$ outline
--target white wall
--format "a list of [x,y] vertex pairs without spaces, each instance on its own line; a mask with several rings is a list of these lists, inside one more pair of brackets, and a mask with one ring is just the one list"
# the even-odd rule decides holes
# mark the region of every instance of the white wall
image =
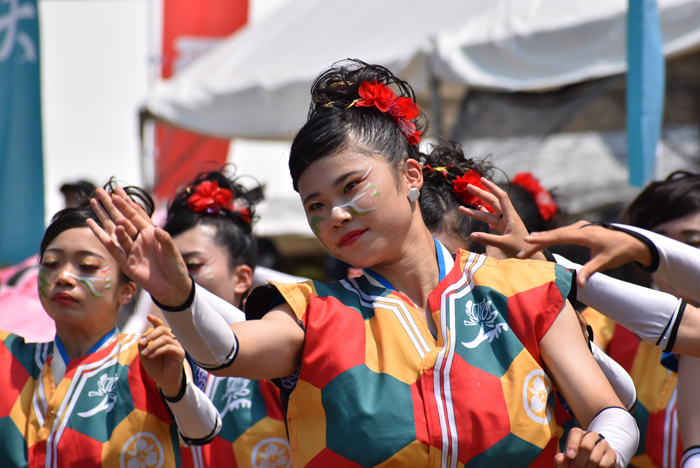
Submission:
[[47,219],[64,205],[59,189],[62,183],[82,178],[101,184],[113,175],[129,183],[138,184],[141,180],[138,143],[137,112],[146,95],[149,81],[149,45],[148,8],[155,0],[45,0],[39,2],[42,79],[42,101]]
[[[157,62],[162,32],[162,0],[39,0],[42,82],[42,100],[47,220],[64,205],[59,189],[63,183],[83,178],[102,185],[111,175],[130,184],[142,184],[137,111],[145,101],[149,85],[158,74]],[[251,0],[250,22],[258,22],[289,0]]]

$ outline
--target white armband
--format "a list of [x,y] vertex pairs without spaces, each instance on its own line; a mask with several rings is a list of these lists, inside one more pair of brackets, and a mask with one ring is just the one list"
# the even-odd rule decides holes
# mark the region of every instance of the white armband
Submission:
[[[645,341],[655,345],[667,352],[672,350],[686,302],[671,295],[615,279],[600,273],[595,273],[589,277],[585,286],[577,290],[577,299],[630,330]],[[574,263],[559,255],[554,254],[557,263],[571,269],[579,270],[581,265]]]
[[618,468],[623,468],[627,466],[637,449],[640,436],[636,422],[629,412],[622,408],[616,407],[610,407],[603,410],[592,420],[587,429],[589,431],[595,432],[603,436],[610,446],[616,452],[616,459],[615,466]]
[[[688,245],[665,236],[633,226],[613,224],[616,227],[636,232],[650,241],[656,249],[656,253],[652,251],[652,266],[647,269],[672,286],[682,295],[700,302],[700,289],[698,285],[700,281],[700,249]],[[655,254],[659,258],[655,261]]]
[[700,446],[694,446],[685,450],[681,461],[680,468],[700,468]]
[[197,364],[209,371],[227,367],[231,364],[237,355],[238,347],[238,340],[230,327],[230,323],[236,323],[245,319],[244,313],[232,305],[193,282],[194,286],[191,302],[179,310],[175,308],[161,308],[167,321],[173,332],[183,347]]
[[591,343],[591,351],[596,361],[618,397],[628,411],[631,411],[637,402],[637,393],[635,385],[631,377],[622,366],[601,350],[593,343]]
[[203,445],[209,443],[218,433],[223,425],[218,411],[211,401],[191,380],[183,370],[183,384],[180,392],[175,398],[170,398],[161,393],[176,421],[182,440],[187,445]]

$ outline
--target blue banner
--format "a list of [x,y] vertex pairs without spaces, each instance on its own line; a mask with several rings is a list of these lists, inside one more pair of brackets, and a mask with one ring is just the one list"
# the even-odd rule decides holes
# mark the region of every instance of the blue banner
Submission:
[[641,187],[653,179],[657,146],[660,138],[663,114],[665,86],[665,65],[663,53],[663,41],[656,0],[629,0],[629,10],[627,20],[627,45],[628,61],[627,84],[627,121],[628,163],[631,185]]
[[0,264],[7,265],[17,263],[38,252],[44,228],[44,186],[42,148],[38,12],[36,0],[0,0]]

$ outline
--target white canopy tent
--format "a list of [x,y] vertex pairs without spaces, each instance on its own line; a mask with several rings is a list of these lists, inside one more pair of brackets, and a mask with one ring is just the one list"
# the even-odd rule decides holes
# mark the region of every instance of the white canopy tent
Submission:
[[[628,0],[460,0],[440,0],[432,2],[405,2],[397,0],[358,0],[348,3],[319,0],[299,0],[286,4],[264,21],[239,31],[171,79],[159,82],[148,98],[147,107],[153,115],[177,126],[220,137],[275,138],[289,139],[304,121],[308,107],[308,91],[315,75],[335,61],[349,57],[382,64],[408,79],[419,93],[427,90],[430,76],[452,83],[478,88],[505,91],[537,91],[620,73],[626,70],[625,24]],[[659,0],[665,54],[678,54],[700,45],[700,0]]]
[[[238,174],[249,174],[266,185],[266,202],[259,207],[260,220],[255,229],[260,236],[312,236],[297,196],[292,189],[287,169],[285,144],[258,143],[240,138],[290,140],[307,117],[310,85],[319,72],[336,61],[350,57],[384,65],[410,82],[419,94],[429,92],[431,78],[471,88],[499,91],[543,91],[626,71],[626,19],[628,0],[439,0],[432,2],[402,2],[398,0],[357,0],[351,4],[318,0],[299,0],[288,3],[259,23],[239,31],[170,79],[158,82],[148,97],[147,108],[153,116],[179,127],[226,138],[236,138],[228,159],[239,166]],[[666,55],[681,54],[700,45],[700,0],[658,0]],[[623,165],[618,166],[621,173],[608,183],[626,185]],[[576,179],[585,190],[586,180]],[[604,157],[614,158],[609,150]]]

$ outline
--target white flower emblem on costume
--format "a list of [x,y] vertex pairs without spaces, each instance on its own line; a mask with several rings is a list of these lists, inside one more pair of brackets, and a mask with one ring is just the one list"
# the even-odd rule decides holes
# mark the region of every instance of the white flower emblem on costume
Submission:
[[226,379],[226,392],[220,399],[226,401],[224,410],[220,414],[222,418],[230,411],[242,408],[251,408],[252,404],[252,400],[242,397],[247,397],[252,391],[247,387],[251,380],[242,378],[230,377]]
[[165,456],[162,446],[157,438],[154,434],[147,432],[140,432],[128,439],[121,451],[120,464],[121,468],[161,468],[164,462]]
[[91,410],[77,414],[79,416],[85,418],[90,417],[102,411],[109,412],[113,409],[117,399],[117,397],[114,393],[116,381],[119,379],[117,375],[108,378],[106,373],[101,375],[97,383],[98,391],[89,391],[88,396],[92,397],[96,396],[103,397],[102,401],[95,407]]
[[280,438],[268,438],[259,442],[253,449],[251,461],[253,468],[287,468],[291,467],[291,452],[287,441]]
[[552,417],[550,409],[547,405],[547,400],[552,389],[552,384],[548,376],[541,369],[537,369],[530,372],[525,378],[523,388],[523,404],[526,412],[531,419],[536,422],[544,425],[548,424]]
[[35,7],[30,3],[19,4],[19,0],[2,0],[0,3],[9,4],[9,10],[6,15],[0,17],[0,33],[5,32],[4,39],[0,44],[0,62],[4,62],[11,56],[14,49],[15,43],[19,43],[22,47],[24,51],[24,56],[22,61],[33,62],[37,61],[37,53],[36,48],[30,36],[22,31],[18,31],[18,24],[20,20],[34,19],[36,15]]
[[[469,342],[462,342],[463,346],[473,349],[486,340],[490,342],[499,337],[502,331],[509,331],[508,324],[503,322],[496,323],[495,321],[500,313],[495,309],[491,310],[492,302],[485,299],[477,304],[469,300],[466,305],[467,320],[464,320],[464,326],[480,326],[479,332],[476,338]],[[485,327],[490,330],[485,332]]]

